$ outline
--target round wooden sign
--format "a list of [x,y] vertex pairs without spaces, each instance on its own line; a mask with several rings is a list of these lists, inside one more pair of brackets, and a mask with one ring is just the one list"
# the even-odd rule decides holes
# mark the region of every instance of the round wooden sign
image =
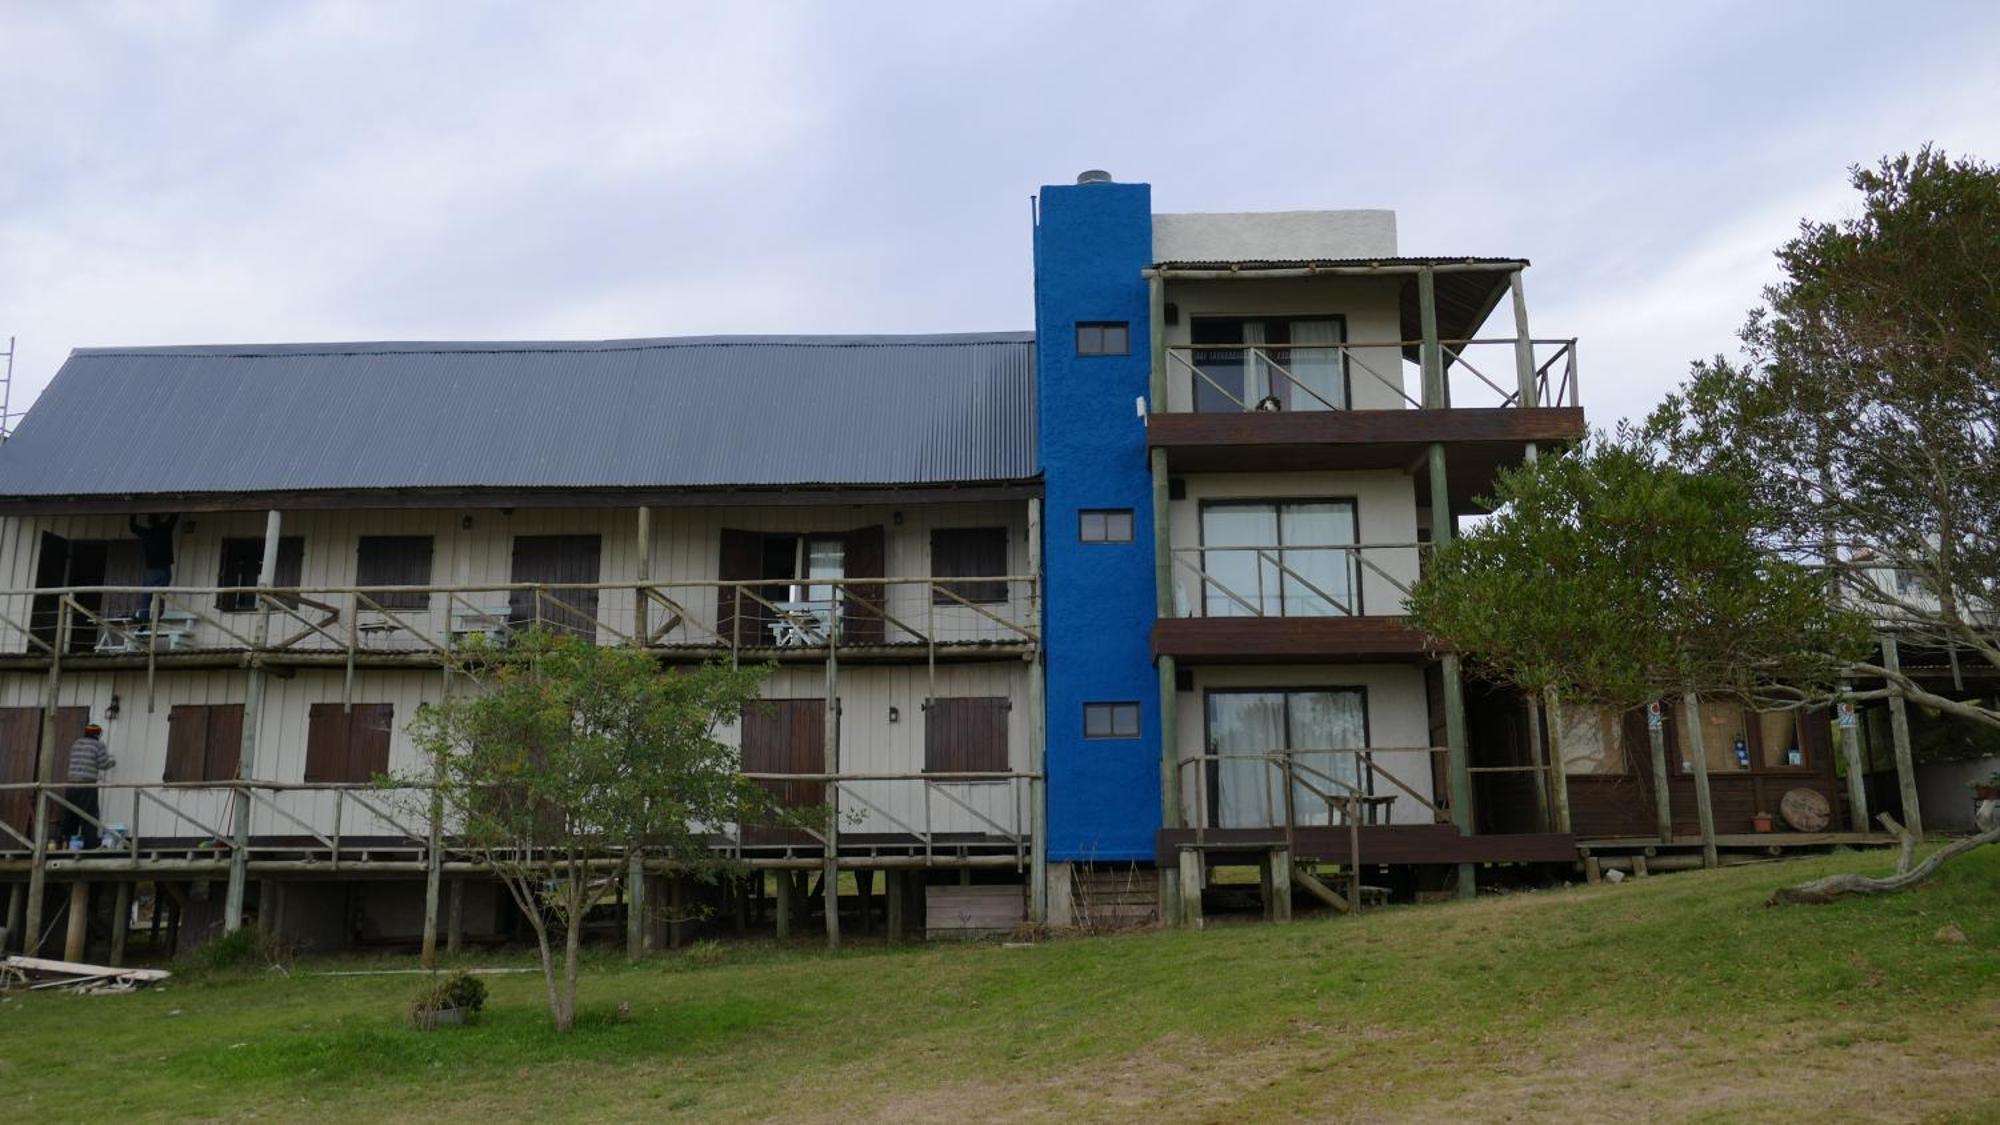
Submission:
[[1830,806],[1825,796],[1816,790],[1805,788],[1794,788],[1786,793],[1781,800],[1780,813],[1786,824],[1796,831],[1805,832],[1824,832],[1830,823]]

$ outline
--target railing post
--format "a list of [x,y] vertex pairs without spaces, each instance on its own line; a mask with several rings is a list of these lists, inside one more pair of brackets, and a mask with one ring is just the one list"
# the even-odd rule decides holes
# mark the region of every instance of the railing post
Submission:
[[225,904],[224,933],[232,933],[242,925],[250,842],[251,814],[249,790],[241,783],[254,776],[256,748],[267,679],[263,666],[263,650],[269,642],[270,590],[274,583],[282,528],[282,513],[275,508],[268,511],[258,584],[257,603],[258,609],[241,735],[236,785],[233,789],[235,816],[234,839]]
[[1661,703],[1658,723],[1650,713],[1647,720],[1649,747],[1652,757],[1652,771],[1655,787],[1656,830],[1663,843],[1672,843],[1673,829],[1669,773],[1663,729],[1665,706]]
[[54,772],[59,749],[56,745],[58,698],[60,684],[62,655],[68,645],[69,609],[66,598],[59,598],[48,677],[45,684],[44,707],[36,768],[37,802],[34,819],[35,845],[31,864],[24,934],[21,946],[24,955],[34,956],[40,949],[41,925],[46,887],[47,842],[52,828],[48,821],[48,789],[55,783]]
[[1684,722],[1693,769],[1698,819],[1703,851],[1703,866],[1710,868],[1718,867],[1717,845],[1708,770],[1698,697],[1692,690],[1683,693]]

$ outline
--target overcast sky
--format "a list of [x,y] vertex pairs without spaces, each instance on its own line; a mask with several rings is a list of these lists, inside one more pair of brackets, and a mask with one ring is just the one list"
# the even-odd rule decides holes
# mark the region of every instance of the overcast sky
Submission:
[[1535,334],[1580,337],[1586,408],[1602,423],[1647,408],[1700,356],[1726,349],[1798,218],[1851,212],[1845,167],[1925,142],[2000,160],[2000,3],[1343,4],[864,4],[82,3],[0,0],[0,337],[19,336],[14,408],[21,409],[75,346],[370,339],[593,338],[734,332],[916,332],[1031,328],[1029,195],[1091,166],[1151,184],[1161,212],[1377,207],[1397,210],[1404,253],[1524,255]]

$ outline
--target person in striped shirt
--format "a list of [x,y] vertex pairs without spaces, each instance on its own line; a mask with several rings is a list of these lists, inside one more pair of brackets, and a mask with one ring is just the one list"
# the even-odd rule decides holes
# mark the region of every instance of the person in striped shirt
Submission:
[[67,841],[80,835],[85,849],[98,848],[99,791],[96,786],[116,763],[102,737],[103,728],[93,721],[85,726],[83,735],[73,742],[69,748],[65,800],[72,808],[65,807],[58,834]]

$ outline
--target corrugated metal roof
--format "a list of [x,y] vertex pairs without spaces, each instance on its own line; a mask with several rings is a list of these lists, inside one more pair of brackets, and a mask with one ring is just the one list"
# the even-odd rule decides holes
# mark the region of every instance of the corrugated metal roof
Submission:
[[1036,476],[1032,332],[913,336],[722,336],[588,342],[319,344],[83,349],[75,350],[0,453],[0,498],[431,488],[666,488],[824,484],[868,486],[1018,481]]

